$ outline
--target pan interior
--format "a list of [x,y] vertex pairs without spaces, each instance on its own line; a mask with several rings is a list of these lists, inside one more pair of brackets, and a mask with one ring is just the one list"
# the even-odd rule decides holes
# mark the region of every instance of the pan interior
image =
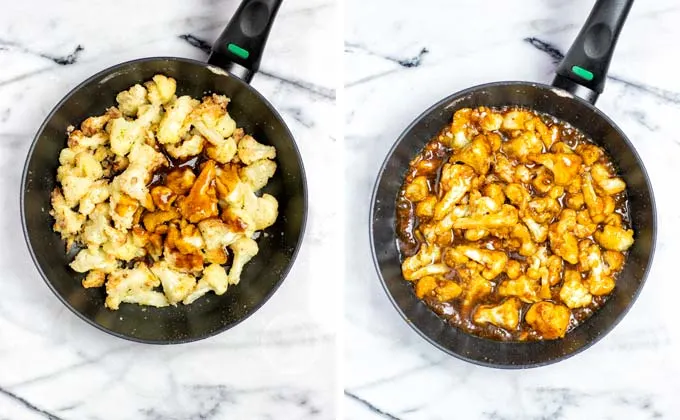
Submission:
[[[405,319],[426,339],[443,350],[457,357],[479,364],[497,367],[527,367],[547,364],[563,359],[588,347],[610,331],[627,312],[640,291],[653,255],[656,225],[654,204],[651,186],[641,161],[630,142],[616,125],[593,106],[564,92],[549,86],[522,82],[501,82],[475,87],[446,98],[425,112],[405,130],[386,158],[375,186],[371,214],[371,240],[375,264],[388,296]],[[635,242],[629,253],[626,265],[618,277],[616,287],[605,305],[581,325],[570,332],[563,339],[532,342],[502,342],[476,337],[448,325],[416,297],[410,284],[402,277],[396,240],[395,201],[410,161],[452,118],[453,113],[460,108],[483,106],[494,107],[510,105],[526,107],[549,114],[575,126],[607,151],[628,187],[629,208],[632,226],[635,231]]]
[[[281,118],[267,101],[249,85],[223,72],[216,72],[203,63],[186,59],[160,58],[139,60],[119,65],[97,74],[72,91],[53,111],[38,132],[25,167],[22,197],[22,216],[26,238],[39,271],[59,298],[83,319],[106,331],[125,338],[152,343],[168,343],[190,341],[206,337],[227,329],[244,319],[260,307],[278,287],[289,270],[300,244],[306,217],[306,187],[302,163],[293,138]],[[77,126],[89,116],[102,114],[106,108],[116,105],[115,94],[160,73],[175,78],[177,82],[177,94],[200,98],[207,93],[221,93],[230,97],[229,112],[236,122],[259,141],[276,147],[278,169],[264,191],[276,197],[279,203],[279,218],[258,240],[259,254],[245,267],[239,286],[233,286],[222,296],[209,294],[188,306],[156,308],[125,304],[117,311],[104,309],[104,289],[84,289],[80,284],[82,277],[69,268],[64,243],[52,229],[53,219],[48,213],[50,208],[50,193],[55,186],[59,152],[66,144],[66,127],[72,124]]]

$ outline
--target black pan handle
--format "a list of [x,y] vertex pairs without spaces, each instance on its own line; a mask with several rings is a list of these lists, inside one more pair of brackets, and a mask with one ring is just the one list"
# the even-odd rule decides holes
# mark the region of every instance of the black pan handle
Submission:
[[249,83],[259,68],[261,58],[269,33],[282,0],[243,0],[229,23],[213,45],[208,63],[222,68],[234,75]]
[[564,58],[558,66],[555,77],[552,84],[594,104],[604,88],[606,76],[619,35],[632,5],[634,0],[597,0],[586,22]]

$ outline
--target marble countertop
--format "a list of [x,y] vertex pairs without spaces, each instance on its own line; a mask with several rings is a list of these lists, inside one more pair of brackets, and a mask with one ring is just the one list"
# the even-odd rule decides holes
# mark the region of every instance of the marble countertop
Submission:
[[[131,343],[105,334],[78,319],[52,295],[34,268],[24,243],[19,220],[20,175],[28,148],[39,125],[59,99],[88,76],[115,63],[148,56],[170,55],[204,60],[207,56],[200,46],[211,44],[239,3],[235,0],[190,2],[144,1],[127,0],[112,2],[26,0],[4,4],[0,19],[0,232],[0,404],[0,419],[117,419],[331,419],[335,410],[335,316],[329,315],[340,310],[340,304],[326,298],[339,293],[340,272],[327,272],[341,248],[333,238],[342,235],[341,226],[326,221],[338,218],[340,181],[327,174],[341,171],[340,161],[334,158],[340,151],[335,101],[340,54],[333,54],[330,45],[339,46],[337,28],[324,22],[334,21],[337,11],[333,0],[299,0],[283,2],[258,73],[252,84],[269,99],[282,114],[298,142],[307,169],[311,205],[305,240],[296,264],[278,292],[251,318],[226,333],[196,343],[172,346],[154,346]],[[311,273],[325,272],[323,283]]]
[[680,285],[675,264],[680,253],[680,219],[677,178],[680,155],[680,134],[676,126],[680,112],[680,86],[677,75],[680,5],[674,0],[635,2],[619,41],[605,90],[597,105],[627,133],[645,163],[655,191],[659,220],[659,232],[654,263],[643,291],[630,312],[612,332],[587,351],[555,365],[528,370],[508,371],[479,367],[448,356],[421,339],[397,314],[380,286],[370,255],[367,224],[371,189],[383,159],[402,130],[431,104],[465,87],[496,80],[526,80],[550,83],[557,60],[568,48],[594,3],[588,0],[529,0],[521,2],[484,2],[440,0],[424,0],[415,7],[396,7],[392,0],[345,1],[345,111],[346,201],[348,275],[345,287],[345,418],[356,420],[403,419],[490,419],[498,420],[579,419],[680,419],[680,325],[675,314]]

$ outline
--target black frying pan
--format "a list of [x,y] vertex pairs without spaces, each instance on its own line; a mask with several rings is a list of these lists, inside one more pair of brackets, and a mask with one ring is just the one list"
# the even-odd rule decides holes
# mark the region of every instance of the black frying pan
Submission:
[[[305,175],[300,155],[292,135],[280,116],[270,103],[248,84],[258,67],[263,49],[281,0],[245,0],[214,45],[208,63],[179,58],[147,58],[116,65],[93,76],[74,89],[54,108],[38,131],[28,156],[23,174],[21,201],[23,231],[33,259],[41,275],[60,300],[82,319],[111,334],[136,341],[152,343],[176,343],[197,340],[226,330],[242,321],[262,306],[280,285],[291,267],[301,243],[307,214],[307,195]],[[101,289],[84,289],[80,284],[82,277],[68,267],[69,259],[65,254],[65,244],[52,229],[54,221],[48,213],[50,208],[50,193],[55,186],[59,152],[66,145],[66,129],[69,124],[78,125],[89,116],[102,114],[106,108],[114,105],[117,92],[147,80],[158,72],[177,79],[177,95],[188,95],[199,98],[210,91],[231,97],[229,112],[236,122],[259,141],[276,146],[278,170],[264,191],[276,197],[279,203],[279,218],[258,240],[259,254],[245,267],[239,286],[232,287],[223,296],[207,295],[191,305],[162,308],[122,305],[118,311],[110,311],[104,308],[105,291]]]
[[[447,97],[423,113],[404,131],[389,153],[381,169],[373,192],[370,223],[372,252],[375,264],[385,290],[400,314],[421,336],[445,352],[470,362],[493,367],[517,368],[538,366],[559,361],[577,353],[598,341],[616,325],[630,308],[640,291],[652,260],[656,233],[656,215],[651,185],[641,160],[627,137],[610,119],[593,105],[603,89],[610,60],[620,31],[632,4],[633,0],[598,0],[580,33],[559,67],[552,86],[526,82],[498,82],[473,87]],[[635,243],[630,249],[627,263],[617,280],[617,284],[607,303],[584,323],[559,340],[532,342],[500,342],[471,335],[447,324],[416,297],[411,284],[403,279],[400,266],[400,257],[396,241],[395,210],[396,198],[411,160],[451,119],[454,112],[462,107],[519,105],[552,115],[571,124],[582,131],[608,152],[628,186],[629,209],[632,227],[635,231]]]

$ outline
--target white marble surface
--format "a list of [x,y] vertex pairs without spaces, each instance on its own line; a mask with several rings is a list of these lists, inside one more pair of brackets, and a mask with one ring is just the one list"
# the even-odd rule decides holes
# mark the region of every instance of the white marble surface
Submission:
[[[565,52],[594,3],[588,0],[530,0],[519,2],[481,2],[457,0],[422,0],[417,7],[400,7],[394,0],[347,0],[345,34],[345,133],[348,200],[346,204],[348,277],[345,288],[346,315],[345,384],[346,418],[356,420],[401,419],[628,419],[680,419],[680,326],[676,314],[680,289],[676,266],[680,249],[680,218],[677,182],[680,158],[680,136],[677,127],[680,110],[680,86],[677,75],[680,5],[674,0],[638,1],[633,7],[616,52],[605,91],[597,104],[625,130],[646,164],[655,191],[659,220],[659,232],[655,260],[644,290],[634,307],[614,331],[586,352],[553,366],[521,371],[504,371],[474,366],[448,356],[426,343],[401,320],[380,286],[371,262],[367,230],[370,192],[383,158],[402,130],[427,107],[451,93],[482,82],[504,80],[551,81],[555,62],[524,39],[534,37]],[[419,66],[404,66],[426,48]]]
[[261,310],[236,328],[212,338],[191,344],[161,347],[135,344],[109,336],[80,321],[53,296],[32,265],[21,232],[18,209],[20,174],[32,137],[46,115],[62,96],[88,76],[115,63],[140,57],[164,55],[206,59],[205,53],[179,36],[188,34],[212,43],[239,2],[235,1],[119,1],[113,2],[24,0],[3,3],[0,28],[0,233],[0,419],[117,419],[334,419],[335,381],[335,318],[331,314],[340,310],[340,303],[327,298],[336,294],[341,271],[327,269],[338,264],[340,225],[327,223],[338,218],[340,180],[328,175],[340,172],[339,147],[334,99],[341,57],[329,47],[339,45],[338,27],[332,23],[337,10],[333,0],[298,0],[283,2],[261,65],[263,73],[256,75],[252,84],[279,109],[298,141],[308,174],[311,205],[306,238],[297,262],[281,288]]

